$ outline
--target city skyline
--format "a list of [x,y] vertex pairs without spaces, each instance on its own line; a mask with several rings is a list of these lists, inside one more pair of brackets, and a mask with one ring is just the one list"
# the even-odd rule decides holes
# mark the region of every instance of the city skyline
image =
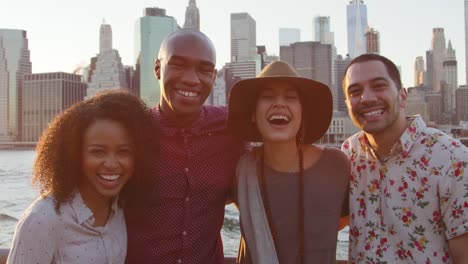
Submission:
[[[18,0],[5,5],[0,11],[0,28],[22,29],[28,32],[29,45],[33,73],[52,72],[58,71],[71,72],[78,66],[86,66],[91,58],[99,52],[97,32],[103,19],[113,27],[114,48],[121,54],[123,65],[135,66],[134,42],[135,34],[135,21],[142,17],[144,8],[149,7],[165,8],[167,15],[174,17],[179,25],[183,27],[188,0],[167,0],[155,1],[141,0],[130,3],[115,3],[107,0],[95,2],[84,0],[73,6],[63,2],[54,0],[45,0],[38,3],[22,0]],[[398,65],[402,66],[405,87],[413,86],[414,80],[413,66],[416,57],[425,55],[426,50],[431,49],[432,28],[444,27],[446,40],[450,40],[457,54],[459,85],[465,84],[465,71],[464,0],[449,1],[421,0],[405,1],[401,0],[387,1],[366,0],[368,25],[379,31],[381,42],[381,54],[390,58]],[[346,8],[349,1],[337,0],[322,2],[295,1],[295,3],[279,1],[272,6],[270,1],[263,0],[253,1],[240,0],[236,1],[219,1],[197,0],[197,6],[200,12],[200,29],[214,41],[218,54],[217,68],[221,68],[225,63],[230,61],[230,13],[248,12],[257,23],[257,45],[265,45],[268,53],[279,55],[278,32],[279,28],[299,28],[301,32],[301,41],[313,41],[313,18],[318,15],[330,17],[330,25],[335,35],[335,43],[338,54],[345,55],[347,51]]]

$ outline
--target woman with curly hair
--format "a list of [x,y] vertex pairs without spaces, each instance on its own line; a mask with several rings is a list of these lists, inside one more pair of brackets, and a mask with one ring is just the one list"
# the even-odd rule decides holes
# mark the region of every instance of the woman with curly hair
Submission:
[[37,146],[37,157],[34,165],[33,182],[40,186],[40,197],[25,211],[16,228],[8,263],[124,263],[127,249],[127,237],[123,210],[126,201],[135,197],[138,192],[144,192],[145,180],[154,175],[154,160],[157,149],[158,129],[150,114],[149,110],[139,98],[124,92],[106,92],[74,105],[56,117],[42,136]]

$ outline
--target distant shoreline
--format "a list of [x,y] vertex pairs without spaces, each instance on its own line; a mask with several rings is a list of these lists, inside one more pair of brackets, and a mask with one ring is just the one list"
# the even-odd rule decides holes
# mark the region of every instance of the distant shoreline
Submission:
[[37,142],[0,142],[0,150],[34,150],[36,147]]

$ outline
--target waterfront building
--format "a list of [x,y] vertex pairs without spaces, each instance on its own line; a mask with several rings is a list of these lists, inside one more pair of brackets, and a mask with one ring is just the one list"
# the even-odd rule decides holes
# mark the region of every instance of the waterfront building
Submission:
[[300,33],[300,29],[296,28],[280,28],[279,31],[279,45],[282,46],[286,46],[291,44],[297,42],[301,41]]
[[316,16],[314,19],[314,31],[315,41],[319,42],[323,44],[329,44],[334,45],[334,33],[330,31],[330,17],[328,16]]
[[117,50],[113,49],[112,42],[112,29],[110,25],[103,23],[100,28],[100,46],[99,53],[96,57],[95,63],[93,66],[92,74],[88,77],[90,80],[86,97],[89,98],[102,91],[120,89],[128,89],[129,85],[127,81],[125,69],[121,61],[121,58]]
[[28,48],[28,40],[26,30],[6,29],[0,29],[0,142],[18,141],[21,139],[22,109],[22,103],[23,75],[31,73],[31,69],[30,52]]
[[468,122],[468,85],[464,85],[459,87],[456,91],[456,111],[457,123],[464,122],[462,121]]
[[366,40],[365,35],[366,29],[368,25],[367,20],[367,6],[365,5],[363,0],[351,0],[347,6],[347,30],[348,52],[349,55],[352,59],[366,52]]
[[149,107],[155,107],[158,103],[160,99],[160,88],[159,83],[154,74],[154,63],[159,51],[160,45],[164,37],[180,28],[177,23],[175,18],[166,15],[166,10],[158,8],[147,8],[143,10],[145,15],[137,20],[135,28],[135,51],[136,71],[139,85],[140,97]]
[[23,106],[22,111],[22,118],[23,122],[22,129],[22,141],[27,142],[37,142],[43,131],[55,117],[67,108],[76,103],[83,100],[86,93],[87,84],[82,81],[82,76],[80,75],[61,72],[48,73],[28,74],[24,76],[24,85],[22,93]]
[[183,28],[188,28],[200,30],[200,18],[199,11],[196,5],[196,1],[194,0],[189,0],[189,4],[186,9],[185,16],[185,22]]
[[351,61],[351,59],[348,54],[344,59],[342,55],[338,55],[336,61],[336,71],[337,101],[337,105],[336,110],[343,112],[347,112],[347,108],[345,100],[346,99],[343,90],[342,83],[345,71]]
[[418,56],[417,58],[416,56],[414,67],[414,86],[424,85],[425,75],[425,64],[424,59],[422,56]]
[[443,63],[443,79],[446,84],[444,91],[444,113],[455,116],[455,105],[456,107],[455,94],[456,90],[458,87],[457,63],[455,50],[452,47],[451,41],[449,41],[448,46],[446,52],[445,59]]
[[297,42],[287,46],[280,46],[280,56],[281,60],[285,61],[295,68],[301,76],[322,82],[330,87],[333,97],[333,109],[338,111],[338,88],[336,84],[336,49],[333,45],[310,41],[308,42]]
[[368,27],[365,34],[366,42],[366,52],[369,53],[380,54],[380,33],[376,30],[373,28]]
[[254,60],[257,52],[256,45],[256,21],[247,13],[231,13],[231,62],[236,62],[249,61]]

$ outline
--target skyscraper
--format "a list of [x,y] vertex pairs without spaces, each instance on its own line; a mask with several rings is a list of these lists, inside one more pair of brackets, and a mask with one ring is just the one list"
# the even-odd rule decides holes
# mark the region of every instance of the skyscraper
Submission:
[[348,54],[352,59],[366,52],[366,41],[365,34],[367,26],[367,8],[363,1],[364,0],[351,0],[347,6],[347,26]]
[[254,59],[256,55],[256,23],[254,19],[247,13],[231,13],[231,62],[235,62],[248,61]]
[[456,90],[458,86],[457,63],[455,50],[452,47],[451,41],[449,41],[448,46],[443,64],[443,78],[446,84],[446,88],[444,92],[445,93],[444,100],[445,100],[444,105],[444,112],[451,115],[455,114],[456,99],[455,98]]
[[444,30],[443,28],[434,28],[432,36],[432,61],[433,65],[432,70],[432,83],[434,92],[440,92],[440,83],[443,79],[443,62],[445,58],[446,54],[446,48]]
[[366,42],[366,52],[369,53],[380,54],[380,33],[376,30],[373,28],[368,27],[365,34]]
[[330,44],[334,45],[334,33],[330,31],[330,17],[328,16],[316,16],[314,19],[314,29],[315,41],[319,42],[323,44]]
[[185,18],[185,22],[183,28],[191,28],[195,29],[200,30],[200,18],[199,11],[196,5],[196,1],[194,0],[190,0],[188,5],[186,9]]
[[422,56],[418,56],[417,58],[416,56],[414,67],[414,86],[424,85],[425,75],[425,64],[424,59]]
[[97,56],[93,71],[89,77],[91,78],[86,94],[87,98],[94,96],[97,93],[101,91],[119,89],[126,89],[130,86],[127,81],[125,70],[121,61],[121,58],[117,50],[112,48],[112,30],[110,24],[102,24],[100,28],[100,51]]
[[138,19],[136,23],[135,38],[135,44],[136,68],[140,75],[135,78],[139,78],[140,92],[140,96],[145,103],[150,107],[155,107],[160,99],[160,88],[158,80],[154,77],[154,62],[157,57],[161,43],[164,37],[178,29],[178,26],[175,18],[166,15],[166,10],[158,8],[146,8],[144,11],[144,16]]
[[296,42],[298,42],[301,40],[300,33],[300,29],[296,28],[280,28],[279,31],[279,45],[282,46],[286,46]]
[[0,29],[0,141],[19,141],[21,138],[21,133],[22,115],[21,117],[22,101],[23,75],[31,73],[31,69],[30,52],[28,48],[27,32],[23,30],[7,29]]
[[336,83],[336,48],[332,45],[309,41],[307,42],[297,42],[287,46],[280,46],[280,59],[287,62],[295,68],[301,76],[319,81],[329,86],[333,97],[333,109],[337,111],[338,105],[338,93]]

